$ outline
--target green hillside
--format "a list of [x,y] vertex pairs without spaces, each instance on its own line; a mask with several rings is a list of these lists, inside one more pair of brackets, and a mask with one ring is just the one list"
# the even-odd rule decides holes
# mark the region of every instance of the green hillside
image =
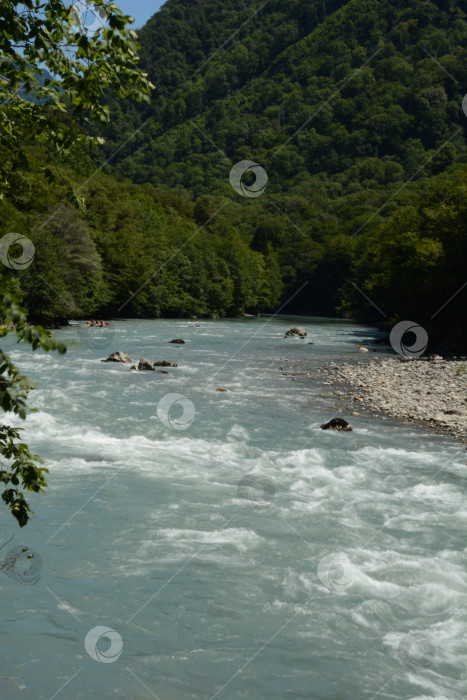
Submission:
[[[242,314],[246,309],[256,312],[279,305],[282,285],[275,256],[254,251],[229,223],[223,212],[202,227],[204,210],[172,194],[157,192],[150,184],[139,186],[96,172],[83,147],[76,147],[65,163],[36,147],[29,150],[28,157],[33,166],[30,172],[12,175],[8,196],[0,200],[1,231],[25,234],[35,245],[34,263],[21,272],[1,266],[0,273],[10,289],[20,295],[34,320],[47,323],[91,315],[154,317],[221,316]],[[46,166],[54,172],[55,179],[52,188],[45,175]],[[8,252],[13,259],[21,255],[21,248],[13,245]],[[79,192],[80,209],[71,204],[72,192]]]
[[[454,257],[440,227],[433,229],[425,208],[450,206],[439,198],[444,192],[452,203],[465,180],[467,118],[460,105],[467,88],[467,2],[380,2],[357,0],[346,2],[299,2],[295,0],[248,5],[212,0],[202,3],[171,0],[140,31],[142,64],[156,86],[151,106],[143,110],[111,101],[114,116],[104,151],[108,155],[138,127],[145,125],[112,160],[113,166],[136,182],[150,182],[159,190],[175,191],[189,200],[203,202],[213,210],[227,198],[233,201],[230,220],[257,251],[277,253],[285,286],[284,301],[306,281],[310,283],[291,303],[289,310],[331,314],[338,311],[373,319],[382,317],[350,281],[360,287],[377,306],[384,306],[390,320],[411,315],[428,323],[430,314],[465,282],[466,233],[460,212]],[[243,199],[230,187],[229,174],[232,165],[244,159],[258,162],[268,173],[266,193],[256,199]],[[400,236],[407,221],[403,274],[399,281],[381,270],[383,253],[395,255],[386,264],[399,264],[398,256],[385,239],[397,228]],[[448,316],[459,314],[462,294],[447,311],[441,328],[431,324],[435,337],[442,341]],[[413,210],[421,215],[412,231]]]
[[[456,127],[466,129],[461,104],[467,82],[466,2],[376,2],[369,0],[324,3],[270,0],[251,20],[253,5],[242,11],[235,2],[194,3],[171,0],[140,31],[142,64],[157,87],[150,108],[123,112],[123,104],[111,103],[114,115],[106,149],[110,154],[115,145],[144,122],[145,126],[113,162],[120,162],[126,175],[165,188],[183,187],[192,197],[215,192],[228,195],[228,164],[247,157],[261,162],[270,176],[269,191],[280,193],[295,191],[309,195],[316,185],[315,176],[332,199],[364,188],[383,187],[408,179],[429,157],[434,156],[424,173],[437,174],[463,156],[464,134],[455,135]],[[246,21],[246,25],[228,42],[233,28],[237,29]],[[433,154],[450,139],[437,156]]]
[[[249,3],[230,0],[170,0],[139,32],[140,64],[156,87],[149,105],[109,96],[110,124],[93,132],[106,139],[102,146],[75,148],[66,160],[31,144],[32,170],[14,174],[1,206],[2,230],[25,233],[42,248],[27,275],[6,272],[37,316],[48,320],[86,314],[154,316],[223,315],[275,310],[284,303],[284,311],[347,316],[390,324],[408,318],[427,327],[433,346],[467,346],[465,316],[465,277],[467,245],[465,194],[467,186],[465,137],[467,120],[461,105],[467,89],[467,1],[287,0]],[[230,171],[239,161],[253,161],[266,171],[267,187],[256,197],[243,196],[230,185]],[[81,202],[81,209],[62,217],[53,212],[66,200]],[[51,263],[52,250],[63,251],[59,264]],[[247,174],[241,182],[251,188],[255,178]],[[76,245],[67,230],[80,230]],[[45,167],[57,177],[51,188]],[[437,310],[455,294],[440,314]]]

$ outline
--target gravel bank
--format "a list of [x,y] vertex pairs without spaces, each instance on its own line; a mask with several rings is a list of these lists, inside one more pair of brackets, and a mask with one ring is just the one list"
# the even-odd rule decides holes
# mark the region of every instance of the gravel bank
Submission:
[[[420,358],[416,360],[406,360],[402,358],[387,358],[362,361],[354,364],[344,363],[332,363],[315,370],[327,386],[335,386],[335,382],[346,385],[347,390],[340,397],[347,401],[347,406],[352,415],[358,415],[358,411],[365,409],[385,413],[405,422],[422,422],[440,432],[447,433],[467,444],[467,360],[449,360]],[[333,392],[339,396],[341,392]]]
[[335,405],[336,415],[343,414],[351,422],[351,416],[358,416],[368,411],[385,414],[406,423],[415,423],[435,432],[451,435],[467,445],[467,357],[454,360],[433,359],[429,357],[414,359],[395,357],[386,357],[350,362],[332,362],[293,360],[283,358],[282,375],[293,381],[306,381],[309,377],[321,383],[324,393],[317,396],[334,397],[339,403]]

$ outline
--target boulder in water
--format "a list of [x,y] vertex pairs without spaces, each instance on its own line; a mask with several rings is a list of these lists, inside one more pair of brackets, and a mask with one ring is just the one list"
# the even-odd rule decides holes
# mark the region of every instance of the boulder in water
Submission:
[[152,364],[149,360],[145,359],[141,359],[139,362],[138,366],[138,370],[141,371],[154,371]]
[[107,359],[101,360],[104,362],[115,362],[130,363],[131,359],[127,353],[119,351],[112,353]]
[[153,366],[156,367],[178,367],[177,363],[172,362],[163,360],[165,361],[158,361],[153,363]]
[[305,329],[301,327],[294,327],[290,329],[285,333],[285,337],[297,337],[304,338],[308,335]]
[[169,341],[169,342],[173,344],[185,344],[185,341],[182,339],[173,339]]
[[346,432],[352,431],[352,428],[348,422],[341,418],[337,417],[332,419],[327,423],[320,426],[322,430],[332,430]]

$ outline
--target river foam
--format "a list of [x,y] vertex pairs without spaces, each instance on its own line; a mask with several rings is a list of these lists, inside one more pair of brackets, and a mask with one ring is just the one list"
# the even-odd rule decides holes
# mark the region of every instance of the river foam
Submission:
[[[353,324],[275,318],[257,332],[265,319],[199,322],[201,329],[182,321],[117,321],[113,344],[104,351],[127,350],[135,362],[141,357],[179,362],[168,375],[130,372],[129,367],[102,363],[103,351],[85,345],[64,357],[34,355],[12,346],[14,357],[38,383],[30,398],[39,410],[27,419],[25,438],[50,468],[48,496],[33,495],[34,525],[15,533],[15,541],[38,550],[44,562],[41,580],[33,587],[18,587],[5,577],[3,626],[8,642],[2,658],[17,680],[8,681],[8,697],[47,700],[80,668],[84,669],[60,692],[64,700],[119,696],[137,699],[149,696],[127,669],[131,669],[159,699],[210,698],[227,682],[224,698],[366,700],[382,697],[464,700],[467,580],[465,452],[453,443],[439,442],[408,428],[352,417],[353,433],[338,434],[320,430],[319,425],[334,414],[313,383],[292,383],[280,373],[283,355],[340,359],[356,352]],[[123,639],[122,657],[106,667],[92,660],[84,648],[85,635],[97,624],[115,629]],[[184,396],[194,405],[194,419],[185,429],[177,430],[160,421],[159,401],[173,392]],[[309,326],[314,345],[283,339],[284,330],[298,322]],[[189,341],[179,349],[167,344],[175,336]],[[64,329],[59,335],[71,338],[77,329]]]

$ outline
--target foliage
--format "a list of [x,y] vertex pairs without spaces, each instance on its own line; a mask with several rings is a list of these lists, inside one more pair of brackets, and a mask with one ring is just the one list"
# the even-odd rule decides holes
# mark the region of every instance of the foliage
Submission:
[[[464,216],[458,184],[464,182],[466,117],[461,108],[466,80],[467,3],[413,0],[378,4],[371,0],[302,3],[297,0],[271,0],[266,5],[210,0],[201,4],[171,0],[141,29],[141,65],[159,88],[150,105],[141,108],[108,98],[116,119],[105,132],[108,139],[101,152],[107,156],[144,122],[135,147],[122,146],[112,166],[138,183],[151,182],[157,190],[176,191],[194,203],[199,222],[229,197],[233,202],[221,214],[255,251],[275,257],[284,286],[283,299],[289,299],[306,281],[310,282],[288,307],[289,311],[323,314],[343,313],[368,320],[378,320],[378,313],[350,282],[358,283],[376,304],[383,303],[391,320],[412,317],[430,326],[432,342],[466,345],[466,330],[458,321],[462,296],[454,299],[434,324],[429,316],[461,286],[466,261]],[[266,169],[269,179],[266,193],[254,202],[241,201],[229,184],[229,168],[242,159],[255,160]],[[434,206],[435,224],[423,211]],[[453,216],[456,235],[448,234]],[[410,217],[413,211],[421,213],[414,223]]]
[[[279,304],[282,287],[279,269],[274,252],[259,252],[250,248],[248,235],[242,235],[230,221],[230,215],[204,201],[193,205],[174,194],[160,194],[151,185],[137,186],[128,181],[119,182],[101,172],[88,182],[62,164],[48,164],[57,171],[55,187],[51,192],[43,172],[46,155],[36,148],[27,154],[34,167],[34,176],[24,173],[21,199],[12,192],[7,201],[0,202],[0,236],[12,230],[28,236],[36,248],[32,265],[20,272],[0,267],[0,276],[16,287],[22,301],[31,311],[33,319],[45,324],[88,315],[120,315],[146,317],[226,316],[274,308]],[[85,203],[79,211],[62,202],[70,189],[80,189]]]
[[[0,480],[4,485],[2,499],[22,528],[27,524],[31,510],[20,488],[41,493],[47,485],[44,476],[48,470],[37,465],[43,462],[40,457],[31,453],[27,445],[20,441],[20,429],[4,425],[0,429],[0,454],[5,461],[0,464]],[[10,294],[5,293],[4,284],[0,290],[0,315],[4,324],[1,329],[2,337],[14,331],[20,343],[29,344],[33,350],[42,349],[46,351],[57,350],[61,355],[67,351],[65,345],[55,339],[51,333],[39,326],[32,327],[27,324],[25,312]],[[0,407],[6,413],[11,412],[25,420],[27,413],[26,397],[31,387],[27,378],[21,374],[6,353],[0,350]]]
[[[465,38],[467,23],[466,2],[425,2],[417,0],[376,3],[372,0],[304,3],[299,0],[271,0],[266,5],[210,0],[205,3],[169,2],[140,30],[141,64],[158,87],[148,108],[108,98],[115,118],[106,132],[108,140],[102,150],[107,156],[123,143],[128,133],[145,123],[135,143],[124,144],[112,162],[137,182],[151,181],[157,189],[183,188],[193,200],[204,194],[235,195],[228,186],[228,173],[232,164],[246,157],[263,164],[269,175],[268,191],[280,196],[301,195],[321,205],[312,188],[317,180],[330,208],[339,197],[350,197],[359,189],[365,191],[359,202],[354,201],[353,220],[376,208],[374,199],[384,200],[426,163],[418,177],[440,173],[457,160],[466,160],[460,128],[467,129],[461,106],[467,76]],[[238,36],[231,33],[250,19]]]
[[[452,347],[467,347],[467,333],[464,321],[465,298],[461,296],[465,283],[465,262],[467,258],[467,238],[466,234],[467,208],[467,173],[462,170],[433,178],[425,190],[412,199],[410,205],[400,208],[378,226],[374,234],[366,234],[360,242],[351,269],[352,280],[387,314],[389,324],[404,319],[414,319],[427,330],[432,345],[448,350]],[[348,285],[343,295],[343,308],[352,316],[357,308],[370,314],[369,306],[353,286]],[[374,308],[369,317],[374,318]]]
[[[50,183],[54,183],[57,195],[81,205],[83,201],[74,194],[72,179],[65,179],[46,163],[33,167],[29,156],[32,142],[46,145],[60,154],[69,152],[72,146],[82,140],[93,141],[78,130],[80,126],[93,120],[102,124],[109,120],[109,109],[99,100],[108,87],[118,91],[119,96],[145,100],[153,86],[137,66],[137,34],[127,26],[131,18],[124,15],[114,3],[98,0],[84,10],[96,14],[102,25],[94,28],[81,19],[79,7],[55,0],[2,0],[0,20],[0,195],[5,233],[20,228],[41,237],[40,246],[35,247],[35,279],[25,275],[21,281],[7,264],[0,280],[0,312],[2,336],[14,331],[18,340],[38,350],[65,352],[67,348],[41,326],[32,327],[26,323],[26,313],[12,293],[14,289],[33,306],[36,316],[48,320],[58,318],[65,304],[69,313],[73,303],[87,309],[98,296],[103,285],[100,275],[100,259],[85,225],[68,206],[51,208]],[[46,469],[37,465],[42,462],[20,439],[19,429],[4,425],[0,429],[0,453],[4,459],[0,469],[0,478],[4,485],[2,499],[22,528],[29,520],[30,506],[20,489],[38,492],[44,490]],[[14,413],[24,420],[27,412],[26,398],[31,386],[6,354],[0,350],[0,406],[5,413]],[[47,286],[47,291],[37,289],[38,278]],[[43,219],[38,227],[40,210]]]
[[[106,86],[110,86],[122,97],[131,96],[141,100],[147,99],[152,86],[146,75],[137,68],[137,34],[127,26],[131,18],[123,14],[116,4],[102,0],[93,0],[88,10],[83,0],[77,5],[66,4],[60,0],[3,0],[0,18],[0,185],[4,184],[18,166],[27,167],[27,152],[24,148],[24,141],[41,140],[60,150],[67,150],[79,136],[74,119],[85,123],[92,119],[104,124],[109,118],[109,111],[100,99]],[[91,25],[92,31],[83,21],[79,9],[81,4],[85,12],[96,16],[97,26]]]
[[[466,347],[467,331],[460,319],[465,289],[432,319],[437,309],[462,286],[465,266],[465,116],[461,108],[466,77],[466,2],[339,0],[247,2],[169,0],[140,32],[140,67],[157,87],[150,104],[137,104],[106,92],[101,107],[113,115],[107,126],[92,127],[88,132],[107,141],[101,146],[75,145],[65,157],[31,145],[24,147],[32,170],[12,172],[1,208],[1,232],[18,231],[32,239],[37,250],[34,264],[20,274],[0,270],[38,320],[44,323],[85,315],[184,316],[221,316],[270,310],[291,299],[285,310],[291,313],[343,314],[369,321],[384,320],[364,295],[387,313],[387,324],[406,317],[428,325],[432,343]],[[250,158],[265,167],[269,178],[266,192],[257,199],[242,198],[231,188],[228,175],[233,163]],[[66,205],[79,190],[79,212]],[[53,174],[53,190],[46,179]]]

